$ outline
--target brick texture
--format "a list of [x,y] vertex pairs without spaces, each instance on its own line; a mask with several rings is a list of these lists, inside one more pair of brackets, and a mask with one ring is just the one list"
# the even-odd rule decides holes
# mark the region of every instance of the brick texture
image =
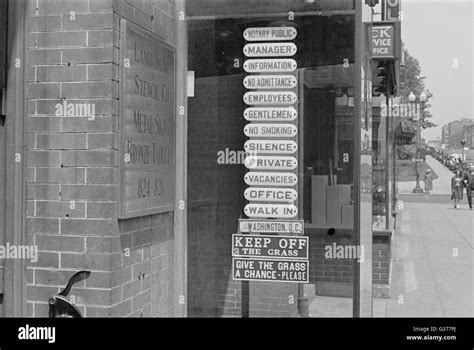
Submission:
[[[174,44],[174,1],[90,0],[28,0],[26,69],[27,77],[27,148],[26,152],[27,184],[27,236],[39,249],[38,261],[27,265],[27,310],[30,317],[46,317],[48,312],[47,299],[63,288],[72,274],[81,269],[90,269],[92,273],[89,279],[78,284],[71,292],[76,304],[86,317],[172,316],[174,300],[173,287],[173,214],[169,213],[126,220],[117,220],[119,139],[119,20],[125,18],[154,33],[170,44]],[[75,109],[76,115],[69,115],[61,109],[70,105],[81,108],[87,105],[96,107],[93,119],[80,109]]]

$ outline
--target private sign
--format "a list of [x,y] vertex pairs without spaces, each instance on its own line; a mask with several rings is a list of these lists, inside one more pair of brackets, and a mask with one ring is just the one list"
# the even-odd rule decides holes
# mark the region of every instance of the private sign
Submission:
[[297,168],[298,164],[298,160],[294,157],[290,157],[262,156],[250,156],[244,159],[244,164],[248,169],[263,170],[293,170]]

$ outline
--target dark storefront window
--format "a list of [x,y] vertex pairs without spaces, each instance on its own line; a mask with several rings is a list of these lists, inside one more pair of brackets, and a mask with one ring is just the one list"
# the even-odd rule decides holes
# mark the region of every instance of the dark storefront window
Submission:
[[[200,0],[187,3],[188,27],[188,70],[193,72],[194,96],[189,97],[188,152],[188,250],[189,256],[188,279],[189,305],[188,310],[189,316],[240,316],[244,314],[246,291],[249,295],[250,316],[292,316],[294,305],[285,301],[289,297],[309,293],[330,297],[352,297],[354,273],[352,258],[335,255],[337,247],[351,246],[353,242],[355,204],[354,181],[356,113],[355,10],[353,1],[320,1],[316,2],[294,1],[219,1]],[[247,219],[246,204],[253,203],[257,206],[268,203],[260,200],[250,201],[243,194],[250,186],[245,179],[246,174],[257,172],[244,166],[246,155],[244,145],[248,141],[264,141],[268,144],[294,141],[299,149],[291,154],[257,153],[257,157],[295,157],[299,163],[293,171],[299,183],[287,185],[287,190],[296,190],[299,196],[292,204],[298,208],[298,214],[291,218],[304,220],[304,234],[309,237],[309,278],[306,284],[267,282],[250,282],[249,291],[244,283],[233,279],[232,262],[232,234],[237,233],[239,219]],[[286,123],[297,127],[297,134],[284,137],[277,135],[258,138],[246,135],[243,130],[249,122],[244,116],[248,108],[260,108],[243,99],[248,91],[283,92],[288,90],[296,94],[297,102],[291,105],[297,112],[297,118]],[[298,51],[292,56],[245,57],[244,46],[254,42],[245,40],[244,33],[248,28],[296,28],[297,36],[291,40],[274,41],[294,44]],[[250,89],[244,85],[244,78],[258,75],[271,76],[293,76],[298,82],[290,88]],[[287,59],[296,61],[296,70],[251,73],[244,68],[244,62],[251,60]],[[258,173],[271,175],[282,171],[271,167]],[[345,313],[352,316],[352,305],[349,301]],[[267,126],[280,122],[268,120],[260,121]],[[276,185],[260,183],[265,190]],[[262,108],[279,107],[270,103]]]

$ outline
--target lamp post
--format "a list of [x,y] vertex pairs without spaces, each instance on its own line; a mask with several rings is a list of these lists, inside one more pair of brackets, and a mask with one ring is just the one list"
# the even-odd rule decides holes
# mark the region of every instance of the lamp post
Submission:
[[463,139],[461,142],[462,150],[462,156],[461,160],[463,163],[465,159],[464,158],[464,147],[466,143],[466,140]]
[[[420,186],[419,161],[419,156],[421,137],[420,120],[423,116],[424,111],[424,107],[423,103],[425,102],[427,98],[426,93],[422,92],[419,97],[420,102],[422,103],[421,110],[421,116],[418,116],[417,120],[416,151],[415,167],[416,175],[416,184],[414,190],[413,188],[413,193],[424,193]],[[416,98],[413,92],[410,92],[409,99],[411,103],[415,102]],[[411,109],[414,110],[416,109]]]

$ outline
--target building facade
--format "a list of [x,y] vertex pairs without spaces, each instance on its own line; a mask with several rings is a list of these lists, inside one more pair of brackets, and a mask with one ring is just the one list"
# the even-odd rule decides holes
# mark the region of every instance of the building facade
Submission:
[[[2,122],[0,128],[0,246],[33,248],[36,256],[0,259],[1,313],[5,316],[48,317],[50,296],[59,294],[75,271],[90,270],[90,277],[74,286],[69,299],[85,317],[132,317],[305,316],[310,294],[352,297],[355,316],[372,316],[372,295],[386,295],[389,287],[390,243],[395,203],[395,124],[372,108],[372,91],[383,86],[387,101],[396,94],[399,42],[396,25],[388,30],[396,46],[375,49],[377,34],[370,6],[360,1],[253,0],[250,7],[247,1],[171,0],[11,0],[2,2],[1,15],[4,36],[0,40],[2,58],[6,68],[2,72]],[[307,252],[293,260],[287,248],[266,251],[236,254],[233,235],[253,233],[244,231],[249,218],[271,226],[280,220],[289,225],[303,222],[304,229],[295,235],[308,237]],[[338,247],[353,247],[356,255],[338,255]],[[284,236],[285,231],[262,231]]]

